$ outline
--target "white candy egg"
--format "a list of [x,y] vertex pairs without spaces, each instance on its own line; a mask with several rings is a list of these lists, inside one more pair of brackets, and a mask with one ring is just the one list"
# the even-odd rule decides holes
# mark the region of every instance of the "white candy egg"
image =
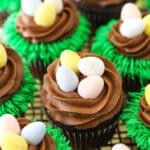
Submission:
[[130,150],[130,148],[124,144],[120,143],[115,145],[112,147],[112,150]]
[[133,38],[143,33],[145,28],[145,25],[142,19],[134,19],[136,18],[127,20],[120,25],[120,33],[124,36],[128,38]]

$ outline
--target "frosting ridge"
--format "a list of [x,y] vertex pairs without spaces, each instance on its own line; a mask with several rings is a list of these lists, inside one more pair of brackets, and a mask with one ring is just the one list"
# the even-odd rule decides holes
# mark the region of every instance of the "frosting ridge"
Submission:
[[69,36],[74,30],[76,26],[77,26],[79,21],[77,11],[74,5],[69,1],[65,0],[64,3],[64,8],[61,14],[57,15],[56,21],[55,22],[52,26],[48,27],[44,27],[36,25],[33,18],[34,17],[28,16],[22,12],[21,13],[16,22],[16,29],[23,37],[32,42],[50,42],[62,39]]
[[117,71],[111,63],[105,59],[93,54],[87,53],[80,53],[81,58],[82,57],[91,56],[99,57],[98,58],[103,60],[106,67],[104,75],[102,76],[104,80],[105,83],[104,88],[102,92],[97,98],[93,99],[84,99],[79,96],[76,91],[72,92],[66,93],[60,90],[56,82],[55,78],[55,74],[56,70],[59,65],[59,60],[54,61],[47,69],[48,73],[45,75],[44,79],[43,90],[41,91],[41,95],[43,104],[46,109],[48,114],[56,121],[62,122],[67,125],[72,125],[75,127],[80,129],[96,127],[98,124],[103,122],[111,118],[120,111],[120,110],[122,106],[122,82],[120,77]]
[[21,87],[23,80],[24,73],[24,69],[23,64],[21,58],[15,51],[8,47],[6,47],[4,46],[6,50],[8,56],[8,60],[6,66],[1,69],[0,70],[0,103],[4,102],[6,100]]
[[149,59],[150,57],[150,52],[149,54],[150,47],[150,43],[149,45],[150,39],[150,38],[143,33],[144,34],[139,35],[134,38],[130,39],[121,35],[119,31],[119,26],[120,28],[121,21],[118,22],[118,23],[113,26],[111,31],[110,32],[108,37],[111,42],[115,45],[116,49],[116,51],[122,54],[127,56],[139,58],[144,59]]

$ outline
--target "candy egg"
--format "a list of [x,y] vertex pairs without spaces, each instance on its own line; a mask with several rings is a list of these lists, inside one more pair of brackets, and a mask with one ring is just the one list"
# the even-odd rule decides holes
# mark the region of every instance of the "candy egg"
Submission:
[[21,4],[22,2],[21,6],[22,4],[22,9],[25,14],[30,16],[34,16],[35,13],[37,9],[41,4],[41,0],[22,0]]
[[62,66],[58,68],[56,72],[56,81],[60,89],[65,92],[70,92],[74,91],[77,87],[79,82],[78,76],[70,69],[65,66]]
[[48,2],[56,4],[55,5],[57,14],[60,14],[62,12],[63,8],[63,0],[45,0],[45,2]]
[[0,45],[0,68],[2,68],[6,65],[7,61],[7,55],[5,47],[1,44]]
[[143,20],[145,24],[145,28],[144,33],[149,36],[150,36],[150,14],[148,15],[146,15],[143,19]]
[[91,98],[93,99],[99,96],[103,89],[104,85],[104,81],[101,77],[97,75],[92,75],[94,76],[89,76],[81,81],[80,82],[78,86],[78,93],[81,97],[85,99],[87,98]]
[[127,20],[121,24],[120,29],[120,33],[124,36],[128,38],[133,38],[143,33],[145,28],[145,25],[142,19],[134,19],[136,18],[128,20]]
[[136,5],[132,3],[127,3],[122,7],[121,14],[121,20],[124,21],[129,20],[127,19],[140,18],[138,19],[142,18],[141,12],[140,11]]
[[78,71],[79,73],[78,67],[78,63],[80,59],[80,56],[76,53],[70,50],[66,50],[62,52],[60,57],[60,61],[61,65],[67,66],[69,68],[73,70],[73,71],[77,73]]
[[81,58],[78,64],[79,71],[84,75],[86,76],[93,75],[99,75],[101,76],[104,72],[105,67],[103,61],[100,59],[96,57],[83,57],[85,58]]
[[148,84],[145,88],[145,99],[148,105],[150,106],[150,84]]
[[46,2],[44,2],[44,4],[43,2],[37,10],[34,17],[34,20],[36,24],[41,26],[48,27],[54,24],[56,19],[56,9],[54,4]]
[[24,138],[20,136],[13,133],[8,133],[4,135],[0,143],[2,150],[28,150],[28,145]]
[[35,122],[34,122],[27,125],[23,128],[21,132],[21,136],[25,139],[31,144],[33,145],[37,145],[42,141],[44,137],[46,132],[46,128],[45,124],[39,121]]
[[115,145],[112,147],[112,150],[130,150],[129,147],[124,144],[120,143]]
[[18,122],[15,117],[9,114],[7,114],[3,115],[0,119],[0,140],[4,134],[9,133],[20,134],[20,127]]

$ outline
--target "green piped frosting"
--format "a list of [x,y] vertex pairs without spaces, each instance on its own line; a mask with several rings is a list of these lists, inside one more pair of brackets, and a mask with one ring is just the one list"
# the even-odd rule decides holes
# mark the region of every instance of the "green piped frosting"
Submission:
[[80,22],[73,33],[67,38],[55,42],[47,43],[31,43],[21,36],[21,34],[17,32],[15,27],[16,25],[16,18],[19,14],[20,13],[15,13],[10,16],[4,24],[3,28],[4,38],[5,43],[17,51],[23,56],[21,57],[27,58],[27,59],[29,62],[38,60],[39,59],[43,61],[45,63],[43,64],[48,64],[52,61],[59,57],[61,52],[66,49],[71,49],[69,50],[77,51],[82,50],[82,49],[84,45],[88,40],[89,35],[90,31],[90,25],[86,18],[82,16],[78,17],[80,18]]
[[139,92],[135,92],[129,93],[130,100],[129,100],[127,108],[124,110],[121,116],[121,118],[125,123],[127,128],[128,136],[135,140],[137,144],[138,148],[139,146],[141,150],[150,150],[150,128],[145,126],[139,119],[138,114],[140,110],[140,101],[144,94],[144,88]]
[[48,126],[47,129],[48,134],[54,139],[56,146],[56,150],[72,150],[72,149],[69,144],[71,143],[67,140],[67,139],[63,134],[61,130],[62,129],[56,128],[51,127],[53,126]]
[[38,89],[34,86],[36,83],[36,82],[32,77],[26,64],[24,66],[24,78],[23,83],[21,88],[20,86],[20,89],[7,100],[4,102],[0,104],[0,116],[7,113],[10,114],[14,115],[14,116],[18,117],[25,113],[26,112],[28,108],[28,104],[31,103],[33,103],[34,98],[34,94],[37,90]]
[[5,11],[10,12],[8,13],[14,12],[19,10],[21,6],[21,0],[0,0],[0,12]]
[[150,80],[150,75],[149,77],[150,71],[150,60],[139,59],[131,57],[128,57],[119,53],[115,50],[115,46],[109,41],[108,36],[109,33],[113,25],[117,23],[117,20],[112,20],[106,25],[102,26],[97,30],[96,35],[94,39],[94,42],[92,46],[92,52],[103,56],[104,57],[105,57],[114,63],[114,65],[115,65],[122,76],[123,77],[128,76],[132,79],[133,79],[137,76],[139,77],[141,85],[145,85],[143,84],[148,80]]

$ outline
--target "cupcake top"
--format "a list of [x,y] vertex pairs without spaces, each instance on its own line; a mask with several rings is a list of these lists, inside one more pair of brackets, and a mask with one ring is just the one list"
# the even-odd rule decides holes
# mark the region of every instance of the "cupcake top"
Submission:
[[142,150],[146,150],[148,149],[150,145],[149,141],[150,129],[150,121],[149,117],[150,111],[150,85],[148,84],[147,86],[142,88],[141,91],[137,92],[130,92],[129,95],[129,101],[127,106],[125,110],[124,108],[122,115],[121,114],[121,119],[124,121],[127,128],[127,134],[133,139],[134,139],[137,144],[138,147]]
[[23,37],[29,41],[34,43],[41,42],[50,42],[60,40],[65,38],[69,36],[73,32],[75,28],[78,24],[79,20],[76,8],[75,7],[70,1],[66,0],[50,0],[44,0],[46,1],[42,2],[39,0],[37,0],[33,2],[30,0],[22,0],[22,10],[19,15],[16,21],[16,29]]
[[[1,55],[4,60],[4,65],[5,66],[1,65],[0,72],[0,103],[4,102],[5,101],[11,97],[11,95],[12,95],[18,91],[21,86],[22,86],[24,74],[24,69],[22,61],[20,57],[15,51],[8,47],[3,46],[5,45],[0,45],[0,49]],[[5,49],[6,51],[6,56],[5,53]]]
[[145,89],[145,93],[143,97],[141,98],[140,103],[140,108],[139,117],[142,122],[147,126],[150,127],[150,121],[149,117],[150,113],[150,93],[149,95],[150,91],[150,84],[146,86]]
[[81,53],[77,54],[68,50],[66,50],[61,54],[60,58],[48,66],[47,73],[44,78],[43,89],[41,93],[42,99],[44,106],[47,110],[48,114],[56,121],[62,122],[67,125],[71,125],[79,129],[83,129],[95,127],[99,124],[105,121],[110,119],[119,112],[122,106],[122,82],[120,77],[117,71],[111,62],[99,56],[95,55],[91,53]]
[[[25,63],[23,65],[23,63],[20,56],[12,49],[2,44],[0,44],[0,90],[0,115],[4,114],[5,113],[9,113],[13,114],[17,116],[21,115],[21,113],[25,113],[25,112],[27,109],[28,103],[33,101],[34,91],[35,93],[36,89],[33,85],[35,84],[35,81],[31,76],[29,72],[28,67]],[[20,106],[20,101],[22,104],[22,106]]]
[[[4,114],[0,119],[0,129],[1,133],[0,138],[0,145],[3,150],[7,149],[8,150],[12,150],[10,149],[17,150],[19,147],[19,150],[48,150],[46,149],[54,150],[58,149],[67,150],[71,150],[71,148],[69,146],[69,142],[67,142],[65,138],[62,134],[59,129],[52,129],[50,126],[46,127],[46,125],[40,121],[37,121],[33,122],[25,118],[19,118],[16,120],[13,116],[9,114]],[[56,138],[57,135],[57,140]]]
[[76,1],[81,3],[84,4],[93,5],[98,6],[96,5],[101,6],[105,6],[110,5],[117,4],[122,2],[122,0],[76,0]]
[[[148,18],[150,18],[150,16],[148,15],[142,18],[142,15],[138,8],[134,4],[130,3],[126,3],[128,4],[125,4],[123,8],[122,8],[120,21],[117,22],[112,28],[109,34],[109,40],[115,45],[116,49],[116,51],[120,53],[129,57],[132,57],[144,59],[149,59],[150,57],[149,51],[150,47],[149,41],[150,43],[149,25],[150,23]],[[132,10],[132,14],[131,12]]]

